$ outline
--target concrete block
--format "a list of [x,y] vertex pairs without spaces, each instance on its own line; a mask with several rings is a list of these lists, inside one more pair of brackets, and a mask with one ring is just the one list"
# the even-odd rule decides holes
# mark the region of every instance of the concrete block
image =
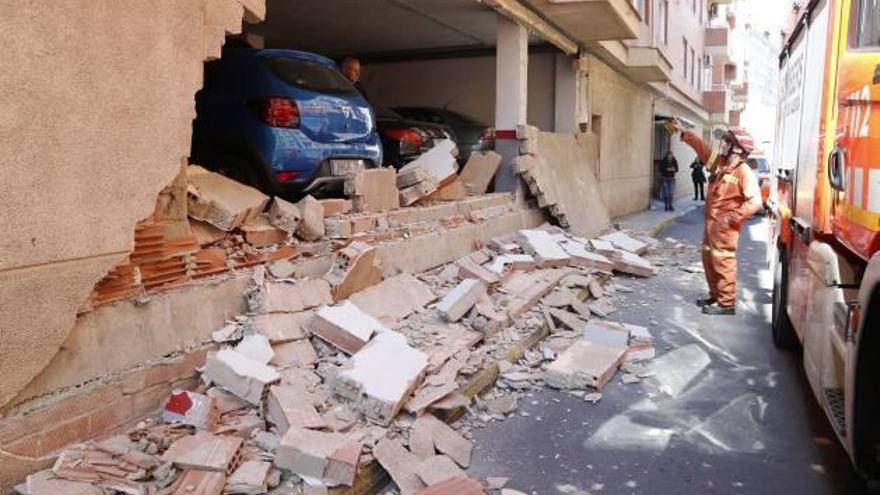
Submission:
[[501,281],[500,275],[482,266],[480,261],[475,259],[470,254],[458,259],[456,263],[459,269],[458,277],[463,279],[472,278],[480,280],[488,287],[493,287],[498,285]]
[[472,443],[448,425],[430,414],[426,414],[417,418],[413,424],[412,429],[424,429],[430,433],[437,451],[445,454],[463,468],[467,468],[470,463],[473,447]]
[[618,231],[601,236],[599,239],[611,243],[615,248],[638,255],[644,254],[648,249],[648,244],[639,240],[635,239],[623,232]]
[[270,224],[287,233],[295,233],[302,218],[302,214],[297,206],[289,202],[278,197],[274,197],[267,212],[268,220]]
[[245,335],[241,342],[233,349],[237,352],[254,361],[264,364],[268,364],[274,356],[274,352],[268,338],[264,335],[260,334]]
[[264,287],[259,288],[248,296],[248,306],[251,311],[262,313],[272,313],[279,312],[296,313],[333,302],[329,283],[321,279],[307,279],[294,282],[280,281],[274,281],[266,282]]
[[358,212],[384,212],[398,208],[400,204],[398,190],[396,185],[397,177],[396,171],[392,168],[377,168],[362,171],[346,180],[345,187],[345,193],[351,197],[353,209]]
[[485,193],[495,174],[501,162],[501,156],[493,151],[473,152],[459,175],[466,189],[470,195],[477,195]]
[[443,455],[438,455],[426,458],[416,467],[416,475],[428,486],[434,486],[451,479],[464,477],[465,473],[456,465],[454,461],[447,456]]
[[530,279],[531,283],[524,289],[515,293],[510,299],[505,307],[505,309],[508,314],[509,318],[513,320],[529,310],[542,298],[551,291],[558,285],[562,278],[571,273],[570,269],[559,269],[546,269],[530,273],[529,275],[534,275]]
[[625,251],[619,251],[619,256],[613,260],[615,265],[615,270],[620,272],[643,277],[650,277],[656,275],[656,270],[650,262],[643,258],[635,254]]
[[467,313],[486,292],[486,284],[477,279],[466,279],[461,282],[440,301],[437,306],[438,313],[447,321],[452,322],[457,321]]
[[450,140],[443,140],[436,143],[434,147],[424,153],[415,160],[400,169],[400,173],[404,173],[416,168],[420,168],[430,173],[438,184],[443,182],[448,178],[456,174],[457,168],[457,164],[455,158],[457,148],[454,142]]
[[375,334],[390,331],[376,319],[363,311],[350,301],[345,301],[341,304],[336,306],[325,306],[319,309],[308,323],[307,328],[309,332],[349,354],[358,353]]
[[369,244],[361,242],[353,242],[348,246],[336,252],[334,258],[334,267],[324,277],[331,285],[331,291],[336,302],[347,298],[352,294],[377,284],[382,281],[382,268],[377,256],[377,251],[375,247]]
[[[429,179],[399,190],[399,204],[402,206],[411,206],[423,198],[428,196],[437,190],[437,184],[433,179]],[[427,174],[429,172],[422,172],[423,174]]]
[[274,462],[277,467],[288,470],[300,476],[318,480],[328,486],[346,485],[351,486],[354,482],[361,447],[360,443],[338,433],[328,433],[293,427],[281,439]]
[[398,439],[392,440],[384,437],[373,449],[373,453],[377,461],[388,473],[400,491],[402,495],[415,495],[426,486],[417,475],[416,470],[421,463],[422,459],[408,451]]
[[351,231],[352,235],[362,233],[371,232],[377,229],[379,219],[384,215],[380,214],[365,214],[361,215],[354,215],[349,218],[351,225]]
[[324,218],[325,232],[325,236],[332,239],[347,239],[351,237],[353,233],[351,219],[347,217],[341,217],[337,218]]
[[591,387],[600,390],[613,376],[624,357],[627,351],[627,346],[608,345],[579,340],[573,344],[559,355],[556,360],[547,367],[544,374],[545,383],[553,388],[564,389],[580,389]]
[[462,181],[456,175],[440,186],[435,193],[430,196],[429,200],[444,201],[457,201],[465,199],[468,195],[468,191]]
[[523,254],[505,254],[497,257],[490,264],[486,266],[488,270],[498,275],[502,275],[510,270],[527,271],[531,271],[537,268],[537,262],[531,255]]
[[324,214],[325,218],[349,213],[352,209],[352,204],[351,200],[336,198],[320,199],[319,201],[323,207]]
[[287,259],[283,259],[271,263],[267,265],[267,270],[271,275],[277,279],[292,278],[296,272],[297,266]]
[[527,253],[533,255],[539,266],[544,268],[568,266],[572,259],[561,246],[553,239],[552,235],[545,231],[540,229],[532,229],[530,230],[521,230],[519,233],[524,240],[524,248]]
[[252,246],[258,248],[280,244],[287,238],[287,233],[272,226],[263,214],[261,214],[249,220],[241,227],[241,231],[244,235],[244,240]]
[[314,348],[308,339],[298,340],[298,341],[276,344],[273,348],[275,354],[270,363],[274,366],[281,368],[294,367],[312,367],[319,359]]
[[220,386],[244,400],[254,405],[261,405],[269,386],[280,381],[280,375],[273,369],[263,364],[252,360],[233,350],[224,349],[217,352],[209,353],[202,374],[203,378]]
[[304,326],[313,315],[313,311],[305,311],[297,313],[272,313],[255,315],[249,316],[245,326],[251,331],[266,336],[271,344],[277,344],[299,340],[306,338],[305,328]]
[[229,477],[226,482],[225,492],[246,495],[259,495],[268,492],[268,479],[272,466],[270,462],[250,460],[243,463]]
[[296,230],[296,234],[301,238],[308,241],[316,241],[320,239],[324,236],[324,213],[322,204],[312,196],[308,195],[299,201],[296,205],[302,216],[299,224]]
[[276,427],[279,435],[283,435],[291,428],[321,429],[327,427],[326,423],[315,407],[313,397],[309,394],[303,392],[302,388],[293,385],[272,386],[266,399],[265,412],[266,419]]
[[352,356],[351,361],[333,378],[332,389],[337,394],[355,402],[357,408],[367,417],[385,425],[390,423],[422,380],[428,363],[427,355],[409,346],[404,336],[393,331],[386,331],[379,334],[361,350]]
[[200,246],[207,246],[225,238],[228,233],[206,222],[190,219],[190,229],[192,234],[197,240]]
[[270,199],[256,189],[237,182],[221,175],[207,170],[197,165],[187,166],[187,201],[188,215],[192,218],[208,223],[224,231],[229,231],[244,224],[261,213]]
[[610,272],[614,269],[614,263],[610,260],[601,254],[589,251],[585,245],[579,242],[570,240],[566,240],[559,243],[565,251],[571,258],[571,265],[597,269]]
[[387,326],[392,326],[405,317],[435,300],[436,297],[427,285],[411,275],[405,273],[383,280],[381,283],[352,295],[349,299],[363,311],[377,319]]

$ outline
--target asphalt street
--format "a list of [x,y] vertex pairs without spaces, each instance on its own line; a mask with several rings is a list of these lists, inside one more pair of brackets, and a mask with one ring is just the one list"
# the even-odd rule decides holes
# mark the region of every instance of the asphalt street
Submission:
[[745,227],[739,247],[739,308],[735,317],[707,317],[692,302],[706,293],[702,274],[682,271],[682,265],[699,264],[698,247],[702,232],[702,208],[680,218],[656,237],[673,239],[691,247],[664,261],[660,274],[650,279],[618,277],[617,283],[634,290],[625,295],[612,319],[647,326],[653,331],[658,355],[649,365],[654,375],[637,384],[622,384],[619,376],[604,388],[602,401],[594,405],[570,394],[549,390],[535,390],[522,404],[515,416],[476,431],[476,448],[470,473],[476,477],[508,477],[508,487],[527,493],[544,495],[567,494],[856,494],[864,491],[850,469],[848,460],[812,396],[801,367],[799,352],[781,352],[771,345],[769,325],[772,281],[766,259],[766,221],[756,218]]

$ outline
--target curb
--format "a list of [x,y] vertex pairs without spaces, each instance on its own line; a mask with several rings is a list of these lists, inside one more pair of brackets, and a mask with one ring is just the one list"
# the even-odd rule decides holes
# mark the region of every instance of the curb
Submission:
[[696,205],[693,205],[686,208],[664,220],[647,230],[646,233],[649,237],[654,237],[661,231],[665,229],[680,218],[685,216],[700,207]]

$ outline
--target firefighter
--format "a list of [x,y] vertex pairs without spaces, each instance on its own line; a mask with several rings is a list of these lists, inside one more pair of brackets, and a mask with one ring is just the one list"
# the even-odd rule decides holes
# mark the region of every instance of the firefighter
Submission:
[[731,128],[722,136],[719,150],[714,151],[710,145],[691,132],[684,130],[678,121],[670,120],[666,126],[669,131],[680,135],[681,140],[694,149],[700,161],[705,163],[710,173],[705,210],[705,228],[702,249],[702,260],[709,289],[709,297],[696,301],[706,315],[735,315],[737,267],[736,254],[740,231],[744,222],[761,208],[761,193],[757,178],[745,161],[754,149],[754,141],[750,134],[743,129]]

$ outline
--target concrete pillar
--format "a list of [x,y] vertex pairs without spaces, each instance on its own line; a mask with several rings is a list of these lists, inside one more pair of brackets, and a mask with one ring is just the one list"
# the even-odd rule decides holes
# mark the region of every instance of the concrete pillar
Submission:
[[555,64],[555,132],[566,133],[586,132],[589,120],[588,99],[588,80],[587,61],[586,57],[573,58],[561,53],[556,55]]
[[519,154],[519,144],[516,138],[516,129],[518,125],[525,125],[527,117],[528,42],[528,33],[526,29],[515,22],[499,14],[497,18],[496,79],[496,101],[495,112],[496,150],[502,157],[502,162],[495,179],[495,187],[497,191],[505,191],[516,192],[518,197],[523,197],[523,185],[515,171],[514,161]]

